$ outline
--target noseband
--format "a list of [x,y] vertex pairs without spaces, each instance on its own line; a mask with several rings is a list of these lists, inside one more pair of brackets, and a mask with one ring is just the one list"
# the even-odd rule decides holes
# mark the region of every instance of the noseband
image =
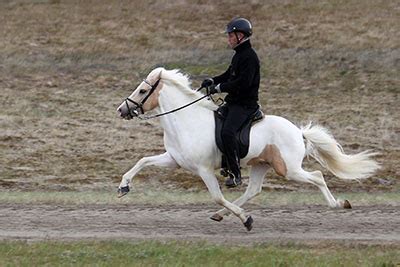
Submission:
[[[128,97],[125,100],[125,104],[128,110],[129,114],[129,115],[131,118],[135,117],[139,115],[138,109],[140,109],[141,114],[144,114],[143,106],[150,96],[152,95],[159,84],[161,78],[157,80],[154,85],[152,85],[146,80],[143,81],[150,86],[151,86],[151,88],[148,93],[139,103],[133,100]],[[135,105],[131,108],[128,103],[129,102]]]

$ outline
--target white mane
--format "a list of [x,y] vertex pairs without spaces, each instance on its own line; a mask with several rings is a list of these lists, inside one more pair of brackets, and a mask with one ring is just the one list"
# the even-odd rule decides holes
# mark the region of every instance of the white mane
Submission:
[[[167,86],[173,86],[178,88],[186,95],[192,99],[195,100],[205,95],[201,93],[196,91],[191,88],[191,82],[188,76],[180,71],[179,69],[170,70],[166,70],[163,68],[159,68],[155,70],[162,72],[161,73],[161,78]],[[211,110],[215,110],[219,107],[211,101],[207,100],[202,100],[196,104]]]

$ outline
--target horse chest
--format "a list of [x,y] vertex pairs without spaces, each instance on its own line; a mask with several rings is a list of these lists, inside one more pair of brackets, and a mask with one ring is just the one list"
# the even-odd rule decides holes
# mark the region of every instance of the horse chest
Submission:
[[165,133],[164,138],[164,142],[165,148],[168,152],[181,167],[186,169],[193,170],[197,169],[199,163],[205,158],[211,159],[211,157],[207,150],[208,145],[204,144],[201,139],[195,143],[194,140],[197,140],[192,137],[181,135],[173,135]]

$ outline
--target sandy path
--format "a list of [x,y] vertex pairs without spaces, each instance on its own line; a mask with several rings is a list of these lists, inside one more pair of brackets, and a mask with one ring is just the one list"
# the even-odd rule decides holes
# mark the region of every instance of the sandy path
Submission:
[[375,206],[361,207],[351,210],[332,210],[322,206],[263,208],[253,206],[247,207],[254,219],[254,229],[248,233],[238,220],[231,216],[227,217],[220,223],[207,219],[216,210],[215,206],[202,205],[198,206],[188,205],[184,206],[118,205],[93,205],[77,206],[10,204],[0,204],[0,239],[44,240],[48,239],[55,240],[117,239],[138,240],[204,240],[217,243],[232,243],[249,244],[261,242],[300,242],[343,241],[353,243],[400,244],[400,208],[395,206]]

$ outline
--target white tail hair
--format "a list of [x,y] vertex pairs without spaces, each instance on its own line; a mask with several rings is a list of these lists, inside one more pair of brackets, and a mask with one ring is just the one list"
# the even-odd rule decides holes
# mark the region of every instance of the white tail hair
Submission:
[[370,177],[376,170],[380,168],[379,164],[370,158],[378,153],[367,151],[352,155],[348,155],[344,153],[342,148],[327,129],[319,125],[313,125],[309,124],[301,128],[302,133],[306,141],[306,155],[309,155],[319,162],[322,166],[326,168],[336,176],[343,179],[361,179]]

